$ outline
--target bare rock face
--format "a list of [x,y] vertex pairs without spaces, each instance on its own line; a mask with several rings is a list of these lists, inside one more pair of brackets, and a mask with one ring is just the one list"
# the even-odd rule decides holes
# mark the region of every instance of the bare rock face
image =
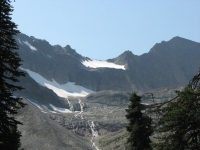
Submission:
[[103,105],[114,106],[125,106],[123,105],[127,106],[129,102],[129,98],[131,94],[131,92],[127,92],[119,91],[107,90],[109,91],[103,90],[105,91],[102,91],[91,94],[84,98],[86,102],[94,103],[98,103]]
[[[29,37],[23,34],[19,34],[16,38],[19,46],[19,54],[23,61],[22,67],[29,69],[41,75],[50,81],[54,80],[61,84],[63,84],[69,81],[85,87],[95,91],[108,90],[121,90],[125,91],[144,90],[152,89],[156,88],[180,85],[185,85],[199,69],[200,59],[200,44],[189,40],[178,37],[176,37],[167,42],[164,41],[153,46],[149,52],[140,56],[136,56],[130,51],[126,51],[119,56],[113,59],[107,60],[116,64],[125,66],[126,70],[109,68],[90,68],[83,65],[81,61],[90,60],[90,58],[82,56],[68,45],[65,48],[58,45],[52,46],[46,41],[37,39],[33,37]],[[36,49],[32,50],[30,46],[27,45],[27,42]]]

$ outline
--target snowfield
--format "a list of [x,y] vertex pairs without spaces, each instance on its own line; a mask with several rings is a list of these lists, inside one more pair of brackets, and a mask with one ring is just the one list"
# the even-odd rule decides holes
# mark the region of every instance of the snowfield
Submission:
[[76,84],[73,82],[68,82],[65,84],[61,84],[57,83],[53,78],[53,81],[50,81],[46,79],[37,73],[34,72],[28,69],[25,69],[20,67],[20,69],[21,69],[27,72],[31,78],[32,78],[38,83],[43,86],[48,88],[52,90],[60,97],[66,98],[71,97],[84,97],[91,93],[94,93],[94,91],[88,89],[78,85],[74,85]]
[[[37,49],[31,45],[28,41],[23,41],[23,43],[27,45],[27,47],[28,45],[30,49],[36,51],[37,51]],[[21,43],[21,42],[20,41],[20,43]]]
[[121,69],[126,70],[124,65],[118,65],[110,62],[97,60],[84,60],[86,61],[82,61],[82,64],[87,67],[94,68],[108,68]]
[[[51,104],[48,105],[54,110],[52,112],[50,109],[49,110],[47,106],[43,105],[41,106],[50,112],[53,113],[61,112],[62,113],[74,113],[70,110],[65,108],[60,108],[55,106]],[[41,110],[41,112],[46,113],[48,113],[42,109],[39,105],[32,101],[28,99],[27,98],[28,101]],[[56,111],[58,112],[55,112]]]

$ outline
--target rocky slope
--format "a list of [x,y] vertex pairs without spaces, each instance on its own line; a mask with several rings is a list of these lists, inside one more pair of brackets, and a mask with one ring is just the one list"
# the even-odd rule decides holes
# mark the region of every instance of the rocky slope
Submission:
[[[125,117],[126,112],[125,111],[129,103],[128,99],[131,93],[130,92],[110,91],[102,91],[89,95],[84,98],[69,98],[68,101],[70,105],[76,101],[78,102],[79,108],[70,112],[65,112],[60,109],[55,110],[47,108],[48,105],[34,102],[33,101],[24,99],[24,102],[28,104],[26,107],[20,110],[18,116],[17,114],[17,119],[25,124],[18,127],[22,134],[22,148],[29,149],[42,149],[46,150],[61,149],[59,150],[70,149],[84,150],[86,149],[90,150],[107,149],[114,149],[121,150],[125,148],[125,143],[127,135],[124,127],[125,127],[127,121]],[[147,92],[137,91],[138,94],[142,96],[143,103],[149,103],[153,100],[149,97],[144,93],[153,93],[156,101],[165,101],[174,97],[175,96],[174,89],[182,89],[179,87],[173,87],[169,88],[156,89]]]
[[40,149],[43,150],[64,150],[68,149],[73,150],[86,150],[84,149],[92,150],[93,148],[89,138],[78,136],[71,130],[66,129],[56,121],[54,121],[51,117],[51,113],[47,111],[43,112],[34,105],[28,101],[24,100],[27,105],[26,107],[20,110],[17,116],[17,119],[22,122],[24,123],[18,127],[22,134],[21,140],[22,142],[22,148],[32,150]]

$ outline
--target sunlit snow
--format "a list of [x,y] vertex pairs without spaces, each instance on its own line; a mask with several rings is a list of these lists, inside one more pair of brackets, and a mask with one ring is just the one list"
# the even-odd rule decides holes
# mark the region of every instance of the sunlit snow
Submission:
[[31,45],[28,41],[23,41],[23,43],[27,45],[28,47],[29,45],[29,48],[35,51],[37,51],[37,49]]
[[46,113],[48,113],[42,109],[39,105],[34,102],[30,101],[32,100],[27,99],[28,101],[41,110],[41,112]]
[[82,61],[82,64],[87,67],[94,68],[104,68],[102,67],[107,68],[121,69],[126,70],[124,65],[118,65],[110,62],[97,60],[84,60],[86,61]]
[[[58,112],[62,113],[74,113],[72,111],[68,109],[62,108],[57,107],[51,104],[50,105],[49,103],[50,107],[55,111],[52,111],[50,109],[49,110],[47,106],[43,105],[41,106],[50,112],[52,113],[56,113]],[[41,112],[46,113],[48,112],[46,112],[36,103],[28,99],[27,99],[29,102],[41,110]],[[54,112],[56,111],[58,111],[56,112]]]
[[53,78],[53,81],[50,81],[46,79],[37,73],[33,72],[28,69],[19,68],[27,72],[35,81],[41,85],[50,89],[54,91],[59,97],[63,97],[66,98],[71,96],[74,97],[84,97],[91,93],[94,93],[94,91],[90,90],[78,85],[74,85],[76,84],[72,82],[68,82],[65,84],[61,84],[57,83]]
[[21,39],[18,39],[19,43],[23,45],[21,41],[19,40]]
[[10,96],[13,98],[17,98],[17,96]]
[[32,100],[27,99],[28,101],[37,107],[41,110],[43,110],[39,105],[34,102],[30,101]]
[[47,110],[52,113],[58,113],[54,111],[51,111],[50,108],[49,110],[47,106],[43,105],[41,106],[43,107]]

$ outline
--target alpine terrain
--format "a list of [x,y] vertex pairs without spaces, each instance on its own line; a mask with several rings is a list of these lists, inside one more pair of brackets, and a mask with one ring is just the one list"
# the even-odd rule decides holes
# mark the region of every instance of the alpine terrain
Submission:
[[17,119],[24,124],[18,127],[22,134],[22,148],[26,149],[61,150],[71,149],[72,150],[89,150],[124,149],[127,135],[125,128],[127,121],[125,117],[125,110],[129,103],[129,97],[133,91],[142,96],[143,103],[151,103],[151,98],[144,93],[153,93],[156,102],[167,101],[175,96],[174,89],[180,89],[187,85],[190,79],[198,72],[200,61],[200,43],[192,41],[179,37],[175,37],[168,41],[163,41],[154,45],[149,52],[139,56],[135,55],[130,51],[126,51],[117,57],[105,61],[97,60],[80,55],[76,51],[68,45],[64,47],[57,45],[52,45],[45,40],[38,39],[32,36],[28,36],[24,34],[19,34],[15,37],[19,47],[19,52],[20,58],[24,61],[19,69],[27,74],[25,77],[20,77],[20,83],[25,89],[17,92],[13,94],[18,97],[23,97],[23,101],[28,104],[25,108],[21,109],[17,115]]

